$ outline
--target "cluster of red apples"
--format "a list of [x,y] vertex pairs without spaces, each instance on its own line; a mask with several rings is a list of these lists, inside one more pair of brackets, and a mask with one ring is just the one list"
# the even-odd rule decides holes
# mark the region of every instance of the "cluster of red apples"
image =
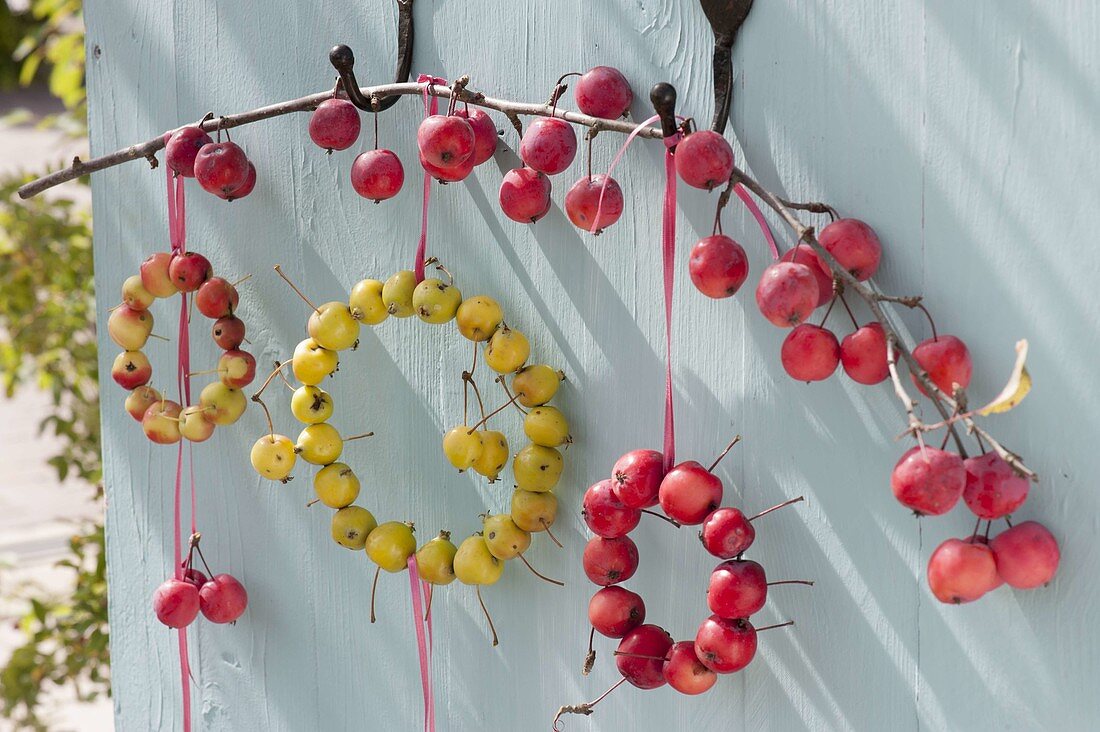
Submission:
[[[927,572],[929,587],[940,602],[956,604],[971,602],[1004,584],[1017,589],[1032,589],[1047,584],[1056,573],[1060,559],[1059,545],[1049,530],[1035,520],[1012,525],[1010,515],[1023,504],[1029,493],[1029,481],[1016,473],[1004,459],[993,451],[965,459],[953,452],[920,444],[908,450],[896,464],[891,479],[892,490],[899,501],[919,515],[941,515],[947,513],[962,499],[977,519],[973,535],[964,539],[951,538],[939,545],[930,557]],[[1010,527],[990,539],[989,533],[993,520],[1004,519]],[[988,522],[984,536],[977,533],[983,520]]]
[[[244,586],[230,574],[213,574],[198,548],[199,534],[194,534],[191,540],[191,549],[179,575],[163,582],[155,591],[153,597],[153,609],[159,621],[169,627],[178,629],[187,627],[195,620],[200,612],[208,620],[217,624],[234,623],[244,612],[247,606],[248,596]],[[193,557],[198,550],[207,574],[192,566]]]
[[[703,693],[715,684],[718,674],[734,673],[746,667],[756,655],[758,629],[748,619],[765,605],[769,583],[761,564],[740,558],[756,539],[752,521],[773,509],[749,518],[738,508],[720,507],[724,484],[713,472],[717,462],[708,469],[695,461],[684,461],[665,471],[662,452],[640,448],[625,454],[615,464],[610,478],[592,485],[584,495],[584,520],[594,534],[583,554],[583,568],[591,581],[602,587],[590,600],[588,615],[593,629],[606,637],[621,639],[615,654],[618,671],[633,685],[644,690],[660,687],[666,682],[679,692],[691,695]],[[628,534],[638,525],[642,512],[658,505],[676,524],[701,525],[700,539],[707,551],[724,561],[712,571],[706,598],[712,614],[701,623],[693,640],[677,641],[658,625],[645,624],[646,610],[642,597],[620,585],[634,575],[639,563],[639,550]]]
[[[216,427],[235,423],[245,411],[247,400],[240,390],[255,377],[255,360],[251,354],[240,349],[246,326],[234,313],[240,299],[235,285],[222,278],[213,276],[211,264],[203,255],[189,251],[180,253],[158,252],[149,257],[140,265],[140,274],[127,278],[122,285],[122,303],[113,309],[108,320],[108,336],[125,351],[116,356],[111,374],[116,383],[131,392],[125,402],[126,411],[140,423],[148,440],[160,444],[174,444],[183,439],[200,443],[210,438]],[[192,294],[196,309],[213,320],[212,339],[223,352],[214,371],[220,380],[202,388],[198,405],[182,405],[165,397],[148,383],[152,380],[152,365],[141,349],[152,334],[153,316],[149,309],[155,299]]]
[[[532,224],[545,216],[551,206],[551,176],[565,172],[575,160],[579,141],[571,123],[557,115],[556,98],[562,87],[558,81],[551,117],[536,117],[522,134],[518,153],[524,165],[505,174],[499,192],[500,208],[512,221]],[[457,109],[454,97],[447,113],[427,116],[418,129],[417,139],[420,165],[442,184],[465,179],[475,167],[490,159],[496,149],[499,132],[491,117],[481,109]],[[585,174],[567,191],[563,207],[571,222],[579,228],[597,233],[618,221],[624,209],[624,194],[616,181],[610,176]],[[709,190],[728,181],[733,165],[733,150],[720,134],[704,129],[687,135],[677,149],[676,165],[681,178],[690,185]],[[598,119],[617,119],[627,115],[634,96],[628,82],[618,69],[599,65],[580,76],[573,93],[578,110]],[[359,195],[376,202],[394,197],[404,185],[404,168],[394,151],[378,148],[359,154],[351,168],[351,184]],[[329,151],[349,149],[358,138],[361,127],[359,111],[350,101],[336,96],[321,103],[310,118],[309,133],[315,144]]]
[[222,130],[218,129],[218,139],[216,143],[200,126],[186,126],[173,133],[166,144],[166,163],[175,175],[195,179],[204,190],[229,202],[247,196],[254,190],[256,183],[256,169],[241,147],[230,140],[226,131],[226,142],[221,141]]

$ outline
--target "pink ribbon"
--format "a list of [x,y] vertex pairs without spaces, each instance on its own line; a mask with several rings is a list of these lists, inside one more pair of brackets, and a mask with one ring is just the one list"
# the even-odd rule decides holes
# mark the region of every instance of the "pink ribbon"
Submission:
[[420,579],[415,553],[409,556],[407,564],[411,590],[413,621],[417,639],[424,706],[424,732],[435,732],[435,713],[431,666],[432,628],[430,618],[424,619],[424,599],[431,590],[428,583]]
[[[672,307],[675,266],[675,229],[677,184],[673,148],[680,142],[682,135],[678,133],[664,138],[665,147],[665,187],[662,218],[662,251],[664,298],[666,329],[666,373],[663,454],[665,472],[669,471],[675,464],[675,441],[672,370]],[[595,216],[590,232],[595,233],[599,223],[604,195],[613,171],[636,136],[660,119],[657,114],[637,125],[631,132],[611,163],[602,186]]]
[[780,259],[777,243],[761,210],[749,193],[739,182],[734,187],[734,191],[744,204],[756,221],[770,247],[774,261]]
[[[425,278],[425,271],[426,247],[428,220],[428,210],[431,188],[431,177],[425,169],[423,183],[423,195],[421,225],[421,231],[414,264],[415,281],[420,284]],[[446,84],[445,79],[424,74],[420,74],[416,82],[424,84],[422,93],[425,112],[425,117],[437,114],[438,110],[438,97],[429,94],[429,88],[434,84]]]
[[[174,176],[170,167],[166,164],[168,228],[172,253],[179,254],[186,251],[185,200],[183,176]],[[191,402],[189,333],[188,328],[188,293],[181,293],[177,357],[177,385],[179,402],[184,407],[189,406]],[[182,521],[183,444],[181,439],[178,449],[174,491],[174,527],[175,578],[180,579],[184,578],[184,564],[181,527]],[[191,732],[190,679],[189,659],[186,629],[181,627],[178,631],[178,645],[182,694],[183,722],[184,732]],[[196,532],[196,497],[193,458],[193,452],[189,451],[189,462],[191,505],[191,534]],[[170,137],[171,133],[166,133],[165,142]]]

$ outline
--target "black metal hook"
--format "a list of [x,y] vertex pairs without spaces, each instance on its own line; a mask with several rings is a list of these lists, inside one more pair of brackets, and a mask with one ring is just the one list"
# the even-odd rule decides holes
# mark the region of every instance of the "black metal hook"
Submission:
[[659,82],[652,87],[650,94],[650,100],[661,121],[662,132],[665,138],[670,137],[677,133],[678,127],[676,120],[675,109],[677,94],[675,87],[667,82]]
[[[365,111],[382,111],[396,104],[399,97],[395,95],[378,98],[376,104],[372,104],[372,100],[362,94],[354,73],[354,54],[349,46],[341,44],[332,48],[329,54],[329,60],[338,73],[342,86],[350,101],[358,108]],[[398,61],[395,76],[395,83],[407,82],[411,73],[413,50],[414,33],[413,18],[413,0],[397,0],[399,16],[397,30],[397,49]]]
[[713,71],[715,107],[711,127],[715,132],[723,133],[728,119],[733,87],[732,48],[737,32],[746,19],[751,9],[753,0],[699,0],[714,34]]

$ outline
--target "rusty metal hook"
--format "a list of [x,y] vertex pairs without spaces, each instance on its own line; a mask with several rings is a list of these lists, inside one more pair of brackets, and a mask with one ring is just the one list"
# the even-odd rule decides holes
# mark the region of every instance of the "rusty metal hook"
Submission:
[[[329,60],[338,73],[342,86],[350,101],[361,110],[377,112],[387,109],[395,104],[399,96],[389,96],[373,99],[362,95],[353,70],[354,64],[354,54],[349,46],[341,44],[332,48],[329,54]],[[398,61],[395,76],[395,83],[407,82],[411,73],[413,50],[414,33],[413,16],[413,0],[397,0],[398,7],[397,48]]]
[[733,87],[732,48],[737,32],[746,19],[751,9],[753,0],[699,0],[714,34],[713,72],[715,107],[711,127],[715,132],[723,133],[728,119]]
[[650,100],[660,119],[663,137],[671,137],[678,132],[675,110],[677,95],[675,87],[667,82],[659,82],[652,87],[650,94]]

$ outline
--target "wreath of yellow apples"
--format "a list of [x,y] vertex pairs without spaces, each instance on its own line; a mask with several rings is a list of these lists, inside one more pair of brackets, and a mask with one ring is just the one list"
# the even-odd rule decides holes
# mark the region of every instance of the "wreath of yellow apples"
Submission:
[[[540,578],[561,585],[536,571],[524,557],[534,534],[545,531],[560,548],[551,531],[559,507],[554,491],[565,465],[561,450],[572,443],[567,418],[551,404],[565,373],[546,364],[530,364],[531,347],[526,335],[506,323],[501,305],[485,294],[464,299],[451,274],[433,258],[424,263],[435,266],[442,276],[418,280],[413,270],[400,270],[384,282],[367,278],[353,286],[348,302],[330,302],[317,306],[276,266],[275,270],[312,310],[306,327],[308,337],[297,344],[290,360],[278,364],[252,398],[264,408],[270,429],[253,444],[250,456],[253,468],[264,478],[287,483],[299,459],[320,467],[313,480],[314,500],[335,510],[331,524],[332,540],[351,551],[363,551],[376,566],[370,619],[374,623],[374,593],[381,572],[406,572],[413,554],[419,577],[434,588],[455,581],[474,586],[496,645],[498,638],[479,590],[500,580],[507,561],[518,558]],[[490,428],[491,421],[507,410],[522,415],[524,434],[531,441],[510,459],[515,488],[508,513],[481,515],[482,526],[456,546],[446,529],[418,547],[413,523],[395,520],[380,523],[368,509],[355,504],[361,484],[352,467],[339,461],[346,441],[372,436],[373,432],[344,437],[329,422],[334,412],[334,399],[321,385],[339,369],[339,352],[358,347],[360,326],[377,326],[392,317],[439,325],[454,323],[457,332],[473,344],[473,366],[462,374],[464,397],[463,422],[442,436],[442,448],[450,463],[459,471],[473,470],[492,483],[498,481],[509,462],[510,450],[505,433]],[[296,441],[275,432],[270,413],[260,395],[279,376],[293,391],[290,402],[292,414],[305,425]],[[477,377],[479,361],[486,365],[507,399],[501,406],[487,412]],[[470,411],[475,399],[481,418],[472,421]],[[297,386],[287,378],[283,370],[289,365]]]

